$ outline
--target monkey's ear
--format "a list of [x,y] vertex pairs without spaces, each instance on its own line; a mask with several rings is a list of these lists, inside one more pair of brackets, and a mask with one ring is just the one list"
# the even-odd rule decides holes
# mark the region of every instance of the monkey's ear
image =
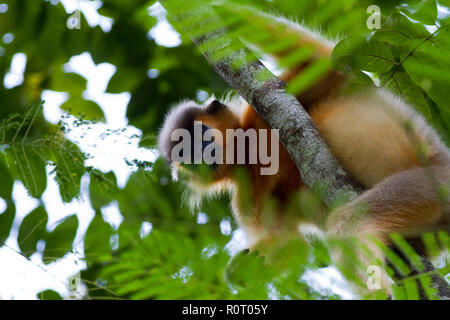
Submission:
[[205,112],[208,114],[215,114],[221,111],[222,110],[227,108],[227,106],[223,104],[218,100],[214,100],[205,108]]
[[186,129],[191,132],[195,119],[199,117],[203,112],[201,108],[193,102],[186,102],[178,105],[173,108],[168,114],[165,119],[163,126],[160,131],[158,138],[158,146],[162,156],[172,163],[171,152],[173,148],[179,141],[172,141],[171,137],[173,132],[177,129]]

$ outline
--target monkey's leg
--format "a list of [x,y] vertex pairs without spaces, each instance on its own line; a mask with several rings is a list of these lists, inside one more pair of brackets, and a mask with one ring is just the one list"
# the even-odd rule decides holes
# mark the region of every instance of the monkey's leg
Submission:
[[[370,236],[377,238],[386,244],[390,245],[389,234],[394,232],[403,234],[435,225],[443,218],[444,211],[448,210],[449,198],[440,199],[437,191],[440,185],[450,183],[450,166],[435,166],[427,168],[417,168],[404,171],[387,178],[351,202],[339,208],[332,212],[327,223],[328,233],[331,237],[342,239],[354,237],[361,243],[366,244],[376,257],[383,260],[382,252],[369,240]],[[338,256],[338,260],[345,261],[345,256]]]

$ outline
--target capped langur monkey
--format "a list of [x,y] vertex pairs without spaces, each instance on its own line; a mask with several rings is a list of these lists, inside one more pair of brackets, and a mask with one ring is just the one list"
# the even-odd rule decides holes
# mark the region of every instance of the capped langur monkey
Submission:
[[[433,128],[405,101],[384,89],[374,87],[350,93],[344,89],[349,81],[349,75],[330,69],[325,75],[296,97],[312,118],[320,134],[344,169],[366,189],[359,197],[327,214],[326,222],[321,225],[329,237],[338,239],[355,238],[373,250],[375,257],[383,257],[369,239],[376,238],[389,246],[391,233],[408,234],[443,224],[450,196],[440,197],[438,190],[441,186],[450,184],[450,152]],[[227,130],[254,130],[259,141],[261,129],[270,130],[266,122],[242,98],[229,96],[220,101],[213,98],[201,105],[191,101],[185,101],[175,106],[168,114],[159,135],[159,147],[162,154],[172,165],[175,172],[184,171],[189,177],[192,185],[210,195],[225,190],[231,192],[233,213],[240,226],[245,230],[251,247],[263,252],[266,245],[297,232],[305,217],[301,214],[286,214],[289,199],[301,189],[307,189],[293,160],[274,135],[265,135],[268,154],[277,153],[277,171],[272,174],[263,174],[261,170],[271,165],[257,157],[251,161],[225,161],[229,152],[237,150],[233,142],[237,135],[227,135]],[[214,128],[214,139],[202,140],[200,144],[200,153],[213,144],[219,146],[212,154],[216,160],[207,164],[212,174],[207,184],[197,177],[194,149],[177,155],[193,164],[185,166],[174,158],[173,152],[180,140],[174,138],[173,133],[182,128],[193,135],[190,141],[194,145],[198,134],[194,134],[196,124],[200,124],[200,134]],[[285,72],[281,77],[287,83],[317,59],[330,56],[335,43],[326,39],[298,24],[282,18],[277,18],[290,34],[298,34],[298,49],[308,46],[315,48],[315,54],[307,61]],[[264,221],[264,211],[268,204],[268,199],[272,199],[272,208],[275,218],[268,222]],[[250,160],[250,154],[257,143],[247,139],[243,151],[245,160]],[[235,174],[237,169],[244,171],[249,180],[245,186],[238,182]],[[337,251],[335,257],[342,262],[346,260]],[[383,286],[388,287],[388,279],[384,278]],[[235,154],[227,159],[236,160]]]

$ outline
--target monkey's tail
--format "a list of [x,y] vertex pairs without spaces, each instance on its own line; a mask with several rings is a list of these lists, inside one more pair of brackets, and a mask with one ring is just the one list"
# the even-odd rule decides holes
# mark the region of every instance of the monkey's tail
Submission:
[[277,61],[277,65],[283,72],[280,78],[288,83],[288,89],[295,94],[303,106],[307,108],[311,105],[336,95],[347,81],[349,77],[340,72],[331,69],[330,62],[331,54],[336,42],[325,38],[319,33],[310,30],[302,24],[279,16],[269,14],[246,6],[227,3],[223,4],[225,11],[224,17],[231,16],[237,21],[238,26],[234,26],[233,30],[236,30],[236,34],[246,42],[256,47],[264,54],[274,57]]

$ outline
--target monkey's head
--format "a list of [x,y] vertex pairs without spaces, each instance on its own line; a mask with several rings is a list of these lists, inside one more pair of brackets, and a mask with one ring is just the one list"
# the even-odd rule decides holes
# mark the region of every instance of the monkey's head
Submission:
[[[212,98],[201,106],[193,101],[185,101],[175,106],[166,117],[158,138],[159,149],[163,157],[170,162],[176,173],[182,172],[198,183],[206,182],[210,184],[224,180],[229,176],[229,167],[226,163],[226,129],[237,129],[241,125],[237,113],[230,104],[243,103],[235,99],[227,99],[223,102]],[[205,172],[208,176],[207,181],[203,180]]]

